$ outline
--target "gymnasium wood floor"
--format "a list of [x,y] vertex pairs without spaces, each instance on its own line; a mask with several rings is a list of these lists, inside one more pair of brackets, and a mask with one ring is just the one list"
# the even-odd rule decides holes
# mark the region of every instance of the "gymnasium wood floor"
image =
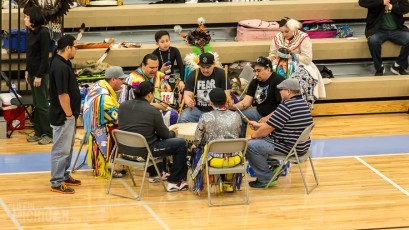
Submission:
[[[0,174],[0,229],[180,229],[402,229],[409,228],[409,189],[408,170],[409,161],[408,150],[399,154],[367,155],[362,156],[357,152],[355,156],[339,157],[313,158],[320,184],[310,195],[306,195],[297,167],[292,166],[290,175],[280,178],[278,186],[268,189],[250,189],[250,205],[215,207],[208,208],[206,192],[197,197],[189,191],[173,193],[164,192],[160,184],[145,183],[145,190],[141,202],[105,194],[107,180],[94,178],[89,170],[75,172],[74,176],[82,181],[83,185],[76,189],[76,194],[66,195],[49,192],[49,172]],[[381,136],[409,135],[409,114],[389,114],[387,115],[372,115],[325,117],[315,117],[316,125],[312,134],[312,140]],[[17,132],[11,139],[1,140],[0,154],[15,154],[39,152],[49,152],[51,146],[41,146],[25,142],[25,133]],[[217,196],[224,202],[242,198],[244,191]],[[129,195],[119,179],[113,181],[113,192]],[[302,164],[310,182],[313,181],[311,171],[307,164]],[[129,176],[122,180],[130,183]],[[136,179],[139,186],[141,178]]]

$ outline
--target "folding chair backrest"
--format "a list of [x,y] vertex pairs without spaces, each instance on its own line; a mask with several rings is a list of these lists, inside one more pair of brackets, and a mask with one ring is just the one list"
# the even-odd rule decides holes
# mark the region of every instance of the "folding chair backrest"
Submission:
[[308,141],[310,138],[310,134],[312,130],[315,125],[314,121],[312,124],[305,128],[303,132],[302,132],[295,145],[295,147],[298,143]]
[[254,77],[253,68],[249,65],[245,65],[240,75],[239,76],[240,78],[244,78],[245,79],[250,83],[250,82]]
[[232,139],[214,140],[208,143],[208,152],[217,153],[230,153],[240,151],[242,151],[244,155],[244,153],[247,148],[247,143],[248,143],[247,139],[243,138],[238,138],[240,139]]
[[140,134],[116,129],[112,131],[112,135],[116,143],[130,147],[131,147],[142,148],[140,147],[146,148],[148,152],[149,150],[149,146],[144,136]]

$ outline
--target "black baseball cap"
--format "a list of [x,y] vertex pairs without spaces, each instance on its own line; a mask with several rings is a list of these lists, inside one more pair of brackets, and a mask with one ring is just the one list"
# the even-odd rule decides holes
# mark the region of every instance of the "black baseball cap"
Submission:
[[266,57],[260,56],[261,57],[257,58],[256,62],[254,62],[252,63],[253,69],[255,65],[257,65],[270,68],[271,70],[272,66],[272,62]]
[[203,66],[210,66],[214,64],[214,55],[210,53],[202,53],[199,57],[199,61],[198,65]]

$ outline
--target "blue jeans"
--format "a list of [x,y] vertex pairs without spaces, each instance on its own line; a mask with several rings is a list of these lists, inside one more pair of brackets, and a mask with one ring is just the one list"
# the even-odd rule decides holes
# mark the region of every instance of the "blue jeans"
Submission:
[[386,41],[390,41],[397,44],[402,46],[399,56],[396,58],[395,62],[399,65],[406,69],[408,68],[409,43],[409,32],[397,29],[397,30],[388,31],[386,30],[380,30],[374,34],[368,37],[368,44],[370,52],[374,62],[375,68],[377,71],[381,69],[382,65],[381,49],[381,45]]
[[51,177],[50,181],[52,187],[57,187],[61,185],[64,181],[70,178],[70,173],[71,172],[67,171],[71,164],[72,155],[73,147],[75,139],[76,125],[76,119],[73,119],[65,121],[64,125],[60,126],[51,126],[53,129],[53,145],[51,151]]
[[[248,108],[250,109],[243,110],[242,113],[251,121],[259,121],[262,117],[255,108]],[[247,124],[246,120],[243,118],[242,117],[242,121],[241,132],[240,137],[243,138],[246,136]]]
[[[173,163],[171,168],[170,175],[167,180],[171,183],[178,183],[182,181],[186,178],[187,172],[187,145],[186,141],[182,138],[168,138],[170,139],[165,139],[157,141],[154,146],[154,149],[151,154],[155,157],[173,156]],[[151,176],[151,172],[150,173]]]
[[[246,155],[247,160],[248,160],[251,167],[254,171],[257,177],[258,181],[264,183],[268,183],[273,176],[272,170],[269,169],[269,165],[267,161],[270,154],[275,154],[280,153],[274,151],[275,145],[268,142],[263,139],[253,139],[248,142],[248,147]],[[282,154],[285,155],[287,154]]]
[[197,107],[194,107],[192,110],[189,108],[184,109],[181,116],[180,117],[179,123],[196,122],[198,122],[200,117],[204,112],[200,111]]

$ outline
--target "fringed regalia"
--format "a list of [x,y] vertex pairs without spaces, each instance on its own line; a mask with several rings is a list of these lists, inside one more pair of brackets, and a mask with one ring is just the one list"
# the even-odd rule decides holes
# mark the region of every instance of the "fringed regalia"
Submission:
[[[209,161],[209,165],[213,167],[233,167],[241,163],[243,157],[241,152],[217,154],[206,151],[206,144],[212,140],[225,139],[233,139],[239,137],[241,128],[241,118],[239,114],[235,112],[227,110],[224,108],[220,108],[204,114],[200,117],[195,134],[194,144],[199,147],[193,149],[192,154],[191,163],[192,167],[190,171],[189,175],[193,180],[193,192],[196,194],[200,194],[204,186],[204,174],[205,160]],[[240,189],[242,178],[242,174],[228,174],[224,175],[215,175],[211,177],[211,184],[216,185],[211,188],[207,188],[215,192],[222,191],[233,191],[236,189]]]
[[110,155],[113,145],[113,141],[111,138],[111,131],[117,127],[118,121],[118,112],[119,104],[116,99],[116,93],[108,83],[104,80],[100,80],[93,85],[86,96],[84,104],[84,117],[83,121],[86,134],[88,138],[88,161],[94,170],[94,175],[98,177],[108,178],[110,174],[108,167]]
[[[165,76],[162,72],[158,71],[155,77],[151,79],[145,76],[141,68],[138,68],[130,74],[126,82],[130,87],[123,85],[119,94],[118,98],[118,102],[121,103],[128,100],[134,99],[135,97],[133,93],[133,89],[139,87],[140,83],[144,81],[150,81],[154,86],[154,95],[155,99],[161,100],[161,91],[159,90]],[[178,119],[178,113],[174,110],[169,107],[163,112],[164,121],[167,126],[171,125],[176,123]]]

